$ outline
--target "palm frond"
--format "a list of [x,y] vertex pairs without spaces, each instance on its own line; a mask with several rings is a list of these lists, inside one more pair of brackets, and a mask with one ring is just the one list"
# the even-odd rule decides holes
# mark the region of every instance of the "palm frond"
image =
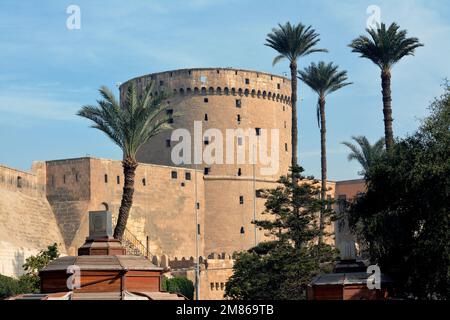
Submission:
[[352,48],[352,52],[359,53],[361,57],[369,59],[383,70],[388,70],[405,56],[414,55],[415,49],[424,45],[418,41],[417,37],[407,38],[407,30],[398,30],[401,28],[396,23],[392,23],[387,29],[385,24],[381,23],[376,29],[366,29],[366,30],[370,37],[362,35],[352,41],[348,46]]
[[77,114],[82,117],[89,119],[94,123],[92,127],[102,131],[123,150],[124,157],[130,157],[134,159],[138,150],[150,139],[164,130],[170,128],[168,123],[170,117],[162,112],[168,107],[164,102],[168,97],[166,94],[155,95],[153,92],[154,85],[152,81],[144,90],[141,95],[136,83],[133,81],[127,84],[126,90],[123,101],[119,104],[114,95],[107,87],[101,87],[100,94],[103,99],[98,100],[96,106],[91,105],[83,106]]
[[300,23],[296,25],[292,25],[289,21],[285,25],[279,24],[277,28],[273,28],[271,33],[267,34],[265,45],[270,47],[277,51],[280,54],[274,59],[273,64],[275,64],[280,61],[282,57],[288,59],[290,62],[295,61],[300,57],[308,55],[317,52],[327,52],[326,49],[315,48],[320,40],[319,35],[311,26],[307,27]]
[[279,55],[275,57],[272,63],[273,67],[275,65],[282,60],[286,58],[284,55]]
[[375,144],[371,145],[367,138],[364,136],[352,136],[352,140],[354,140],[358,145],[348,142],[342,142],[342,144],[348,147],[351,151],[347,157],[349,161],[356,160],[359,162],[363,169],[360,173],[364,175],[376,162],[384,153],[384,138],[380,138]]
[[351,84],[351,82],[347,82],[347,71],[338,71],[338,66],[331,62],[327,64],[321,60],[318,64],[312,63],[307,67],[303,70],[298,70],[298,78],[307,85],[320,96],[324,97],[330,93],[334,92],[346,86]]

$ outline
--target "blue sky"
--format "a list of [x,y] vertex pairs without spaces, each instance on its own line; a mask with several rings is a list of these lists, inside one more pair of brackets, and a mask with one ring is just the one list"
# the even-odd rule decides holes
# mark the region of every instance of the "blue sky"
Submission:
[[[419,124],[419,119],[427,115],[429,102],[441,93],[442,79],[450,76],[450,1],[328,1],[186,0],[182,1],[158,0],[102,1],[98,0],[44,1],[1,0],[0,8],[0,163],[22,169],[29,169],[33,160],[48,160],[89,155],[117,159],[121,158],[120,150],[99,132],[89,128],[86,120],[76,117],[75,113],[83,104],[94,103],[98,96],[97,89],[103,84],[115,89],[115,84],[139,75],[172,69],[195,67],[231,67],[258,70],[278,74],[288,71],[288,64],[283,62],[274,67],[271,63],[276,52],[263,45],[266,35],[277,23],[289,21],[312,25],[321,35],[320,46],[329,49],[329,54],[318,53],[299,60],[301,69],[313,61],[333,61],[348,72],[352,84],[327,98],[328,159],[329,179],[336,180],[357,178],[358,164],[346,160],[348,150],[340,143],[355,135],[365,135],[372,141],[382,136],[383,132],[379,71],[371,62],[358,58],[347,46],[351,40],[364,32],[368,15],[365,11],[369,5],[378,5],[381,10],[381,21],[388,23],[395,21],[424,43],[425,47],[418,49],[415,57],[407,57],[394,67],[392,80],[394,128],[395,135],[401,137],[413,132]],[[300,88],[299,123],[300,133],[299,160],[309,174],[320,176],[320,141],[315,112],[316,96],[302,84]],[[72,3],[81,8],[81,30],[66,29],[67,8]]]

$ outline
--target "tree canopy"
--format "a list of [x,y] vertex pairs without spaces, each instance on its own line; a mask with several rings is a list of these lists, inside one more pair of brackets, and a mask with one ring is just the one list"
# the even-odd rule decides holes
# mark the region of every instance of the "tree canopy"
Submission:
[[450,194],[450,88],[447,82],[445,86],[445,93],[431,104],[431,115],[425,119],[417,132],[413,135],[397,142],[391,154],[386,154],[366,171],[367,192],[356,200],[350,208],[349,217],[351,226],[366,243],[372,262],[380,265],[381,271],[391,275],[396,282],[397,294],[403,297],[426,299],[450,298],[450,235],[448,231],[450,222],[449,212]]
[[124,159],[130,158],[135,159],[137,151],[149,140],[164,130],[171,128],[169,121],[169,116],[163,113],[167,106],[163,102],[167,97],[167,95],[161,94],[157,96],[153,95],[154,82],[152,82],[144,89],[142,94],[138,94],[138,89],[135,82],[131,82],[127,88],[123,104],[119,103],[112,92],[106,87],[101,87],[99,91],[102,97],[97,101],[97,105],[85,105],[77,114],[82,117],[89,119],[94,123],[92,127],[104,132],[114,143],[120,147],[123,152]]
[[326,49],[316,48],[316,46],[320,40],[319,35],[311,26],[307,27],[301,23],[295,24],[292,25],[289,21],[285,25],[279,24],[277,28],[273,28],[271,32],[267,36],[265,45],[270,47],[277,51],[280,54],[274,58],[273,65],[274,65],[283,59],[287,59],[291,62],[295,63],[298,58],[316,52],[328,52]]
[[423,46],[416,37],[407,37],[407,30],[399,30],[400,26],[393,22],[388,28],[383,22],[378,27],[373,29],[367,28],[366,30],[369,35],[370,36],[362,35],[352,41],[348,46],[352,48],[352,52],[359,53],[361,57],[369,59],[381,69],[384,70],[390,70],[394,64],[401,60],[403,57],[414,54],[416,48]]

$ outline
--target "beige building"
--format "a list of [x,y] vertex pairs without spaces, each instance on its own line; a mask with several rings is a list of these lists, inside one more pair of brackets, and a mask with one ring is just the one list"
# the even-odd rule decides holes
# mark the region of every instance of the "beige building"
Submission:
[[[171,126],[175,129],[187,129],[194,140],[198,134],[194,129],[195,123],[202,126],[201,136],[195,141],[191,142],[190,163],[181,163],[180,166],[199,169],[203,172],[205,205],[204,224],[201,228],[205,242],[205,253],[216,252],[231,252],[248,248],[263,239],[263,235],[258,233],[251,222],[255,213],[257,220],[264,209],[264,201],[255,197],[255,190],[274,187],[279,176],[287,173],[291,159],[290,145],[291,141],[290,81],[286,78],[264,73],[245,70],[214,68],[207,69],[186,69],[147,75],[135,78],[123,84],[120,89],[122,98],[130,81],[134,81],[140,90],[153,81],[155,85],[155,95],[164,93],[169,95],[168,110],[176,115]],[[219,130],[225,138],[227,130],[235,131],[240,129],[249,135],[236,136],[232,141],[233,159],[229,164],[224,157],[230,148],[226,148],[226,141],[222,141],[224,155],[217,160],[220,164],[202,162],[194,164],[195,142],[200,141],[204,150],[217,141],[208,135],[208,130]],[[172,131],[168,131],[161,134],[141,149],[138,155],[139,162],[173,166],[172,151],[176,143],[171,140]],[[263,170],[268,167],[260,161],[257,148],[250,145],[250,135],[254,134],[254,138],[263,140],[263,132],[267,133],[267,145],[272,146],[271,132],[277,130],[279,138],[275,145],[278,156],[276,160],[276,170],[268,174]],[[239,149],[245,156],[245,161],[238,161],[237,155]]]
[[[264,208],[264,199],[257,197],[257,190],[275,187],[278,177],[287,173],[291,158],[291,132],[290,81],[285,78],[260,72],[232,69],[185,69],[148,75],[133,79],[140,90],[152,80],[156,83],[154,95],[164,92],[169,94],[167,112],[173,115],[173,129],[185,129],[192,139],[189,149],[192,161],[197,151],[195,141],[199,142],[202,152],[220,144],[214,129],[225,134],[228,129],[237,133],[228,147],[223,141],[225,149],[232,147],[234,160],[221,163],[196,162],[174,163],[172,153],[178,142],[173,140],[172,131],[163,132],[140,150],[138,157],[139,165],[136,174],[134,200],[125,237],[130,249],[139,254],[148,254],[155,263],[172,267],[175,273],[184,274],[193,279],[193,262],[198,250],[202,263],[200,298],[219,298],[223,296],[224,284],[232,271],[232,252],[244,250],[265,239],[265,235],[252,224],[253,218],[260,219]],[[26,257],[55,242],[59,243],[63,253],[75,254],[77,248],[82,245],[88,233],[88,211],[109,209],[115,215],[120,205],[123,183],[121,161],[92,158],[78,158],[34,163],[31,174],[0,166],[0,273],[17,276]],[[329,182],[330,196],[337,198],[345,194],[349,198],[355,195],[351,185],[363,186],[360,181],[342,183]],[[251,144],[251,139],[266,139],[270,149],[265,160],[260,158],[259,149]],[[246,156],[245,161],[237,161],[238,149]],[[130,81],[120,87],[122,98]],[[271,136],[269,132],[278,132],[278,139]],[[241,136],[239,129],[249,133]],[[194,129],[202,126],[200,134]],[[342,236],[335,239],[350,240]],[[214,156],[221,154],[215,149]],[[199,231],[199,242],[195,240]]]

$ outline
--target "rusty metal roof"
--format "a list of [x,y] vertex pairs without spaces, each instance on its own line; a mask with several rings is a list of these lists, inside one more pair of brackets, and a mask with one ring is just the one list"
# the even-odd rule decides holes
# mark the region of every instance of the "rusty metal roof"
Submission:
[[[367,284],[367,279],[371,274],[364,272],[351,272],[349,273],[332,273],[320,275],[313,279],[310,285],[341,285],[362,284]],[[384,283],[392,282],[392,280],[387,276],[381,273],[381,282]]]
[[108,271],[119,270],[134,270],[157,271],[163,270],[163,268],[155,266],[154,264],[144,257],[140,256],[120,255],[88,255],[84,256],[71,256],[61,257],[50,262],[48,266],[44,268],[41,272],[67,270],[68,266],[75,265],[81,268],[79,270],[104,270]]

